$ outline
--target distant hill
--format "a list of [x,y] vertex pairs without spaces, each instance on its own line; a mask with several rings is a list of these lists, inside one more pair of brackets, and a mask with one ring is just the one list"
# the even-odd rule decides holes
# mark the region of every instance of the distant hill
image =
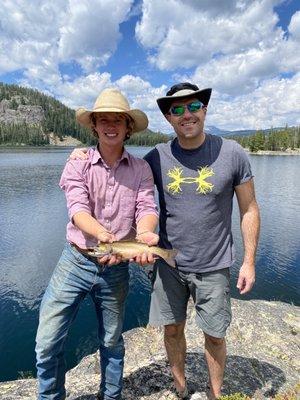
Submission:
[[[256,130],[238,130],[234,131],[224,130],[218,128],[214,126],[205,126],[205,131],[212,134],[219,136],[226,137],[231,136],[229,137],[236,136],[248,136],[253,135],[258,131]],[[276,132],[285,129],[284,127],[275,127],[277,128],[272,128],[260,130],[260,132],[263,132],[264,134],[268,134],[272,132]]]
[[28,88],[0,83],[0,145],[16,145],[20,144],[33,145],[46,145],[51,143],[51,137],[55,137],[62,142],[64,137],[71,136],[80,142],[88,144],[92,143],[93,139],[89,132],[77,124],[75,120],[75,112],[57,100],[38,91]]

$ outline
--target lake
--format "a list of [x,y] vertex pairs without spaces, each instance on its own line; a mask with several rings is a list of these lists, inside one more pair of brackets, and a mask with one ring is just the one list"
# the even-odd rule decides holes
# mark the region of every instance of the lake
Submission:
[[[42,149],[0,150],[0,340],[0,381],[9,380],[22,376],[35,375],[35,367],[34,340],[38,322],[38,310],[41,298],[64,245],[67,214],[64,195],[57,185],[64,165],[71,150],[66,148],[58,149]],[[261,156],[249,155],[255,177],[257,199],[261,208],[262,228],[260,244],[257,259],[257,281],[251,293],[243,298],[252,299],[278,300],[300,305],[300,280],[299,276],[300,254],[300,156]],[[97,349],[96,319],[91,301],[87,298],[82,305],[66,344],[66,358],[69,369],[75,365],[83,356]],[[130,292],[127,303],[125,330],[146,324],[150,293],[149,283],[143,269],[132,264]],[[232,270],[232,296],[239,299],[239,294],[235,287],[238,268],[242,257],[242,245],[239,233],[239,214],[235,203],[233,217],[233,230],[237,252],[237,261]],[[130,147],[129,152],[142,157],[150,148]]]

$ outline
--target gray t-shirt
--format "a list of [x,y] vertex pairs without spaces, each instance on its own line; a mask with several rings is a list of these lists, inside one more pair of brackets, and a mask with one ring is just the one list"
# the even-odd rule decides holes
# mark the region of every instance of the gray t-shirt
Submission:
[[248,158],[245,152],[239,144],[232,140],[228,140],[214,135],[206,134],[205,141],[199,148],[187,150],[180,147],[177,138],[165,144],[159,144],[145,156],[146,161],[150,164],[159,195],[160,213],[160,247],[178,249],[176,260],[179,270],[187,272],[199,272],[212,271],[232,266],[235,259],[231,229],[232,200],[235,187],[250,180],[253,176]]

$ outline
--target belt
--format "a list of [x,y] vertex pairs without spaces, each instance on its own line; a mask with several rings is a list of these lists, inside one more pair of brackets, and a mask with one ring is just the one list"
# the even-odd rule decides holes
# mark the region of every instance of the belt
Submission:
[[103,273],[107,266],[106,264],[99,263],[97,258],[95,257],[93,257],[88,254],[89,250],[90,249],[83,249],[76,245],[77,244],[71,243],[70,243],[72,247],[74,247],[77,251],[83,255],[88,259],[92,261],[96,264],[97,264],[101,271],[102,271]]
[[89,253],[90,250],[88,249],[83,249],[76,245],[77,244],[71,243],[71,246],[75,248],[77,251],[86,256],[90,258],[96,259],[95,258],[90,256]]

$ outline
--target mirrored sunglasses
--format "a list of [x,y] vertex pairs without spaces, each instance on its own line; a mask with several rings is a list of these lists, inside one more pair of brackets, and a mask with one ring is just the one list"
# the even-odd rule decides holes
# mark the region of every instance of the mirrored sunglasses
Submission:
[[180,105],[172,106],[170,109],[170,113],[175,116],[180,116],[184,114],[186,107],[190,113],[194,113],[198,111],[205,106],[204,105],[202,102],[198,101],[194,101],[192,102],[184,105]]

